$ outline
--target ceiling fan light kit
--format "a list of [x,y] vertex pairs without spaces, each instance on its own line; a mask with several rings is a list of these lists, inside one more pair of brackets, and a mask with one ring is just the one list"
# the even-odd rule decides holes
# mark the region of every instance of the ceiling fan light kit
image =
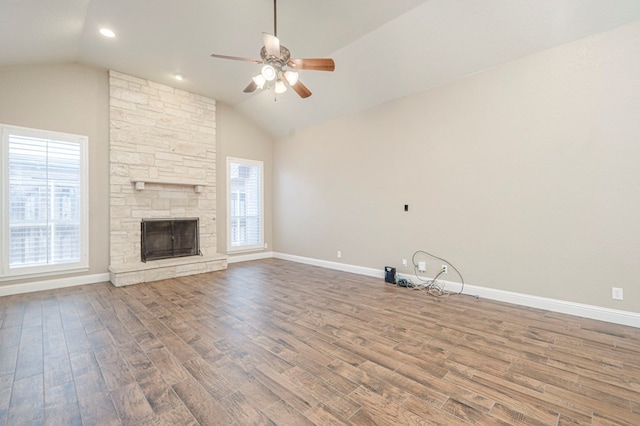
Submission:
[[235,60],[262,64],[260,74],[256,75],[244,90],[245,93],[251,93],[258,89],[269,89],[272,85],[266,83],[276,80],[273,86],[275,94],[281,94],[287,91],[287,83],[302,99],[311,96],[311,91],[300,81],[298,72],[287,69],[288,67],[300,70],[334,71],[335,65],[333,59],[327,58],[292,59],[289,49],[282,45],[277,37],[277,21],[276,0],[274,0],[274,35],[263,33],[263,46],[260,51],[260,60],[226,55],[210,54],[215,58]]

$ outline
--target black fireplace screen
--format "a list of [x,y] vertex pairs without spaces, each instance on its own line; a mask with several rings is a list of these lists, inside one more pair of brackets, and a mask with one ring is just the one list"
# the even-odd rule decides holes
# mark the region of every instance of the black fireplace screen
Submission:
[[141,257],[143,262],[150,260],[154,260],[188,256],[200,255],[199,244],[199,218],[189,218],[187,219],[143,219],[141,223]]

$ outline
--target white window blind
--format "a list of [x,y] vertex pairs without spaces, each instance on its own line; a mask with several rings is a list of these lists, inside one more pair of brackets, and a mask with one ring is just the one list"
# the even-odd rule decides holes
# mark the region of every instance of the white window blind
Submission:
[[263,236],[263,162],[234,158],[228,158],[227,162],[228,180],[228,220],[229,224],[228,237],[228,251],[241,250],[261,249],[264,247]]
[[84,217],[86,211],[85,180],[85,153],[86,137],[4,126],[3,131],[3,165],[6,171],[3,175],[4,216],[2,245],[4,249],[2,275],[9,276],[65,270],[86,266],[86,221]]

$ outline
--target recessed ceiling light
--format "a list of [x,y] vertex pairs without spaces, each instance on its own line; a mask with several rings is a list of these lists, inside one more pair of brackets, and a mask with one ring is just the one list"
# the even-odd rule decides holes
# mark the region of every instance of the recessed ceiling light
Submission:
[[174,73],[174,78],[179,81],[182,81],[183,80],[183,76],[181,74],[177,73],[175,75]]
[[107,28],[101,28],[99,31],[102,35],[109,38],[113,38],[115,37],[115,33],[111,30]]

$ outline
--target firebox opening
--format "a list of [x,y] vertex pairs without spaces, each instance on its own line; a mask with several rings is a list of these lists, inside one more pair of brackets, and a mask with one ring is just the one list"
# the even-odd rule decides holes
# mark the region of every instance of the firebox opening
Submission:
[[187,218],[185,219],[143,219],[141,222],[141,258],[143,262],[150,260],[155,260],[179,257],[201,255],[199,247],[199,218]]

